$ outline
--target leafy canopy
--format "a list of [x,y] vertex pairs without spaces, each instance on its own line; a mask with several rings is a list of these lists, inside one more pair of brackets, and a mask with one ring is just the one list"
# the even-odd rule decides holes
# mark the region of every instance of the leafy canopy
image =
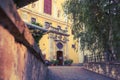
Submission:
[[99,50],[100,52],[106,49],[111,47],[118,50],[119,49],[116,49],[120,47],[120,14],[120,0],[66,0],[66,1],[63,6],[64,11],[69,17],[72,21],[73,22],[72,29],[74,33],[74,37],[76,38],[80,38],[81,45],[81,49],[83,50],[87,49],[91,51],[91,52],[95,52],[95,50]]

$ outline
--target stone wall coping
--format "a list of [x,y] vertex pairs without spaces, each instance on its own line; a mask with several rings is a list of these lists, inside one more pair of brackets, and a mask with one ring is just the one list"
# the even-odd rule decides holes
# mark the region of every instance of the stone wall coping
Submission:
[[88,63],[84,63],[87,64],[105,64],[116,65],[120,65],[120,62],[90,62]]

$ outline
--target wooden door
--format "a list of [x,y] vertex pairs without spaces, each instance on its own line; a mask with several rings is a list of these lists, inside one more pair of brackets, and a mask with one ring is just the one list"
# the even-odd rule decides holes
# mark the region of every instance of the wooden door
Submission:
[[63,52],[61,51],[57,51],[57,55],[58,65],[63,65]]

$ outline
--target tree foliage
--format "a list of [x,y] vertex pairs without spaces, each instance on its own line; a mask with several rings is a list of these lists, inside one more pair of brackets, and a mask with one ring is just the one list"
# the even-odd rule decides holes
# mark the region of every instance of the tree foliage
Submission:
[[64,12],[72,19],[73,23],[72,29],[74,33],[75,38],[81,38],[80,43],[81,41],[81,48],[82,50],[86,49],[86,48],[92,52],[94,52],[96,50],[102,51],[108,48],[113,48],[118,51],[118,48],[120,48],[120,15],[120,0],[66,0],[66,1],[63,6]]
[[[39,46],[39,42],[40,40],[43,36],[44,35],[44,31],[39,30],[35,28],[31,29],[30,30],[35,41]],[[34,22],[31,23],[40,27],[43,27],[40,23]]]

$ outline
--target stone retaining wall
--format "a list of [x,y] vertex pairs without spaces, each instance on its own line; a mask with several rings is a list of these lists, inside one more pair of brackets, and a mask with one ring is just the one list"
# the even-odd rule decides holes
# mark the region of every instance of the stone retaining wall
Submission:
[[27,27],[24,23],[19,16],[17,12],[17,10],[12,1],[13,0],[0,0],[1,4],[0,2],[0,80],[45,80],[46,77],[47,67],[45,64],[44,60],[41,53],[40,49],[39,49],[34,41],[34,40]]
[[90,63],[84,63],[85,70],[86,69],[87,69],[94,72],[107,76],[112,78],[116,80],[120,80],[120,63],[116,63],[112,62],[111,63],[107,62],[98,62],[96,63],[92,62]]

